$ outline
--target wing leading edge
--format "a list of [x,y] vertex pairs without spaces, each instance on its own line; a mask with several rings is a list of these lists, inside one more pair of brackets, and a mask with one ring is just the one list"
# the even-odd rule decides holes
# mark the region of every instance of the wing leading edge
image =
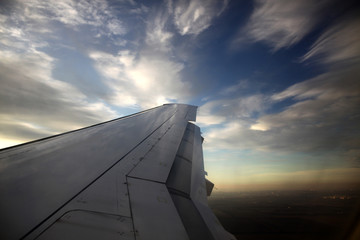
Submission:
[[0,223],[2,227],[0,231],[0,239],[187,239],[235,239],[220,224],[208,206],[207,197],[209,186],[205,179],[200,128],[189,121],[196,121],[196,107],[182,104],[165,104],[165,105],[132,115],[78,130],[5,149],[0,151]]

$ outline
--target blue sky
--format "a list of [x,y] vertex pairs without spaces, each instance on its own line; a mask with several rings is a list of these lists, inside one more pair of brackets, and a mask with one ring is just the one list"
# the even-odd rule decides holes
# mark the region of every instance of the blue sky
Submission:
[[357,1],[314,0],[296,1],[279,0],[273,1],[110,1],[5,1],[0,4],[0,147],[5,147],[104,121],[170,102],[177,102],[199,105],[197,124],[201,126],[205,139],[204,146],[205,163],[210,179],[214,181],[219,191],[230,191],[248,189],[290,188],[313,188],[331,186],[353,186],[359,183],[360,165],[359,111],[360,95],[360,17]]

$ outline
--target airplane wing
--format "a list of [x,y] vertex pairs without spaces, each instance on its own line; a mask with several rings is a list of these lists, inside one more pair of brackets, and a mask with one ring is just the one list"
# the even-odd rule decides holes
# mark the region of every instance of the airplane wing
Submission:
[[197,107],[180,104],[165,104],[165,105],[114,120],[77,130],[0,150],[0,239],[135,239],[165,239],[236,239],[223,228],[207,204],[207,194],[211,191],[213,184],[205,179],[202,149],[202,140],[199,127],[188,121],[195,121]]

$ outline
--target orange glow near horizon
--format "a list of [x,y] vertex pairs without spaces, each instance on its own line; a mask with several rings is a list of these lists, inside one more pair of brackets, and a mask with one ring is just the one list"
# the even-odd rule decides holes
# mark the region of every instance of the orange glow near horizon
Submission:
[[360,181],[358,176],[360,176],[360,169],[354,168],[341,168],[337,169],[310,170],[306,171],[284,172],[262,173],[255,173],[247,174],[245,173],[238,175],[231,173],[211,171],[211,176],[209,176],[209,180],[215,184],[214,192],[227,192],[250,191],[273,190],[320,190],[343,189],[355,189],[360,188]]

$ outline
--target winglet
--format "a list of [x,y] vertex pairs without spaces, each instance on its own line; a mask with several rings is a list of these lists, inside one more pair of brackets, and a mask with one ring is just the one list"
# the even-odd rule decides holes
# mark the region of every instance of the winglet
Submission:
[[210,196],[212,192],[214,185],[212,182],[207,179],[205,179],[206,183],[207,196]]

